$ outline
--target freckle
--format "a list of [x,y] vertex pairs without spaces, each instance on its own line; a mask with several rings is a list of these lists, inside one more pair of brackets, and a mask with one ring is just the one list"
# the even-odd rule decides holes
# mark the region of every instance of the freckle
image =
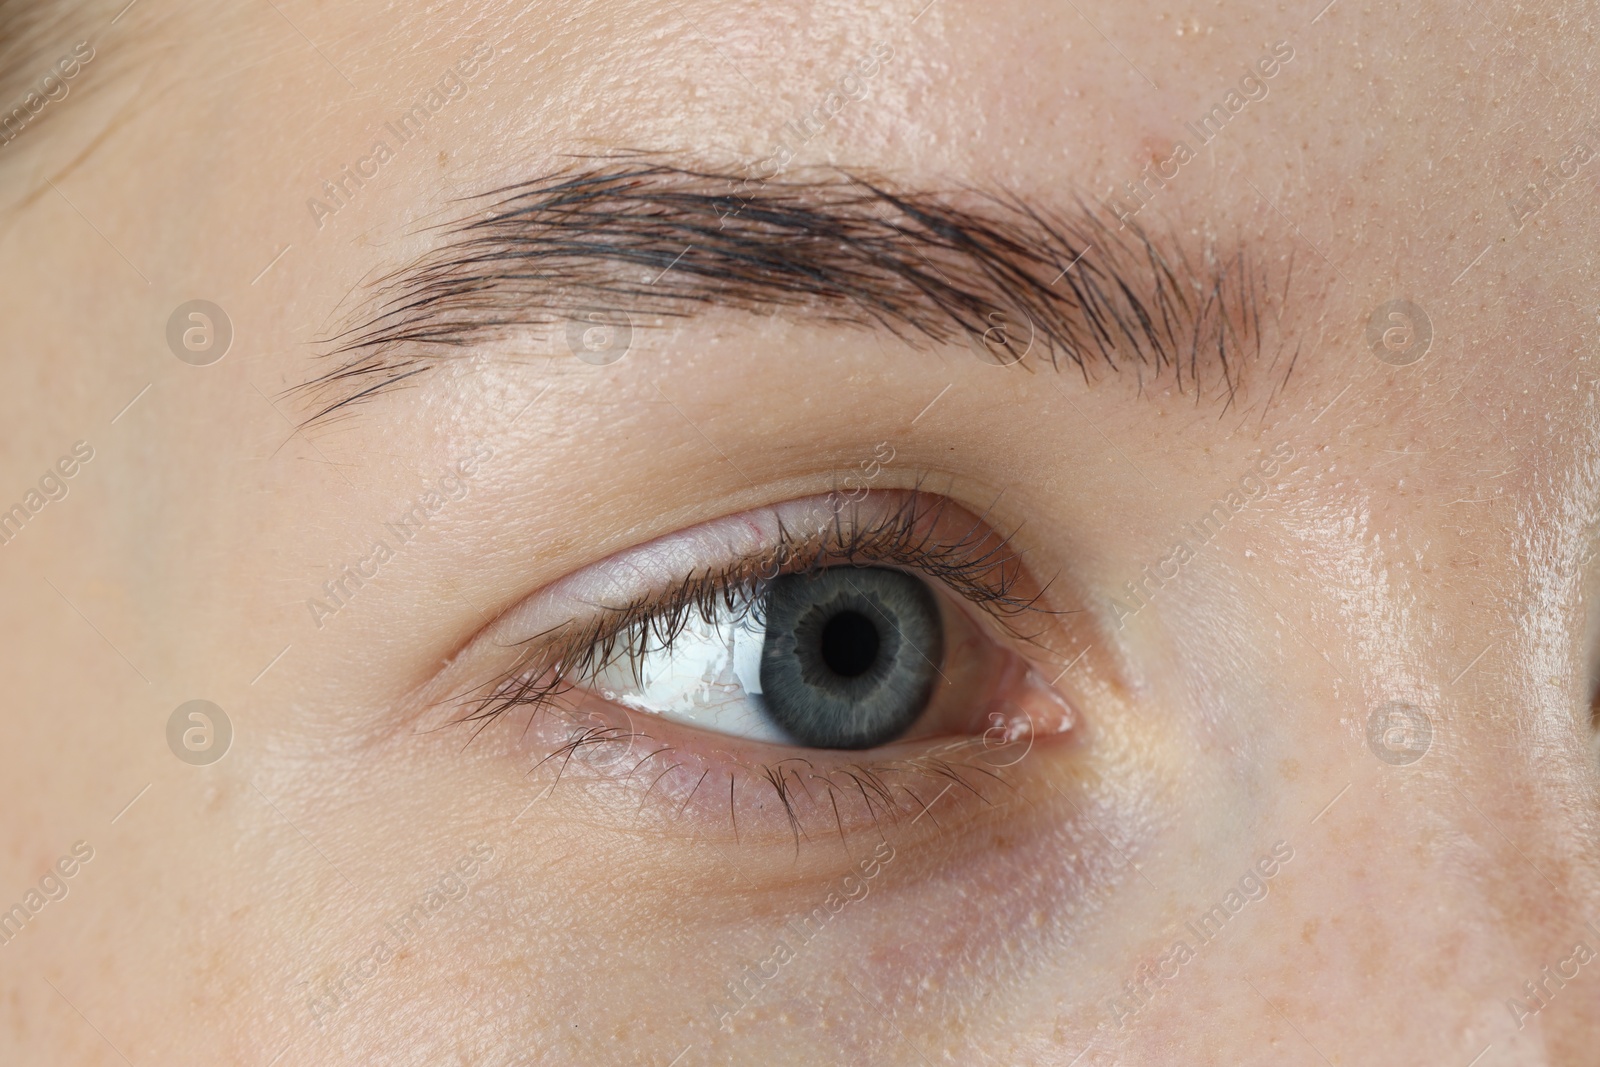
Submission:
[[1307,944],[1312,944],[1316,933],[1320,926],[1320,919],[1312,918],[1305,922],[1302,928],[1301,936],[1303,941]]
[[446,165],[448,158],[448,153],[442,149],[438,155],[438,161],[440,166]]

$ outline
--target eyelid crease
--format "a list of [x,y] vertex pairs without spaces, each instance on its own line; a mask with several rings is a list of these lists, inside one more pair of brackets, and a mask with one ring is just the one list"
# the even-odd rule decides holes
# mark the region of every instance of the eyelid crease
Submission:
[[[427,370],[461,350],[519,328],[543,328],[597,307],[662,319],[684,318],[717,306],[752,312],[786,310],[834,325],[887,330],[911,345],[948,343],[986,336],[997,314],[1028,323],[1052,367],[1070,362],[1088,379],[1092,367],[1139,366],[1141,380],[1172,371],[1179,392],[1213,390],[1232,404],[1245,358],[1258,359],[1286,301],[1293,259],[1281,270],[1283,291],[1242,251],[1219,250],[1211,239],[1153,234],[1130,217],[1118,219],[1079,199],[1070,212],[1052,211],[1011,192],[901,190],[886,180],[835,170],[751,183],[749,176],[663,162],[650,155],[608,156],[484,194],[471,215],[443,226],[444,244],[376,283],[363,321],[333,335],[325,355],[342,363],[297,389],[314,407],[309,424]],[[1275,315],[1262,316],[1261,303],[1276,304]]]
[[831,566],[899,564],[935,579],[985,613],[1015,639],[1031,642],[1038,636],[1021,628],[1023,618],[1067,614],[1041,604],[1048,585],[1024,593],[1020,588],[1026,575],[1018,552],[1009,546],[1016,532],[1003,536],[989,529],[980,516],[955,537],[940,536],[939,528],[953,502],[915,488],[901,492],[892,509],[862,523],[859,505],[852,501],[848,523],[841,508],[833,513],[833,525],[798,534],[779,522],[777,543],[763,552],[745,555],[726,564],[685,575],[677,585],[615,605],[595,604],[596,614],[585,620],[567,620],[519,642],[526,647],[517,663],[477,689],[488,691],[465,701],[455,723],[475,722],[474,736],[493,721],[516,707],[529,706],[537,713],[577,686],[573,679],[591,675],[629,655],[637,662],[646,650],[670,650],[677,635],[697,617],[708,622],[720,611],[735,613],[758,611],[764,584],[782,573],[803,573]]

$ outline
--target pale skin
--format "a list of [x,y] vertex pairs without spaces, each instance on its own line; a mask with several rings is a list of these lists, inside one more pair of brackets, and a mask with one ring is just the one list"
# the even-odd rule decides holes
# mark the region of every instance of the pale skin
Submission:
[[[6,681],[0,907],[63,884],[0,950],[5,1063],[414,1063],[1579,1064],[1593,1053],[1600,985],[1599,875],[1596,830],[1594,536],[1600,505],[1594,282],[1600,234],[1593,173],[1569,154],[1597,112],[1589,14],[1360,7],[1033,5],[440,4],[425,15],[366,4],[161,5],[95,10],[40,53],[40,74],[85,38],[96,56],[1,154],[5,291],[0,505],[18,503],[81,440],[94,452],[0,549]],[[1159,375],[988,365],[965,343],[913,345],[787,313],[641,321],[626,356],[604,367],[574,359],[562,326],[507,335],[327,421],[296,388],[329,368],[320,346],[379,276],[414,261],[469,196],[552,171],[565,156],[643,148],[730,169],[759,158],[881,40],[893,53],[794,161],[885,174],[913,188],[1002,187],[1046,203],[1107,193],[1152,165],[1278,41],[1294,58],[1137,212],[1142,225],[1214,234],[1293,286],[1273,305],[1277,347],[1244,366],[1232,406]],[[733,799],[625,768],[664,745],[700,766],[751,766],[774,751],[678,724],[649,723],[635,753],[536,766],[561,740],[513,715],[472,736],[440,698],[489,681],[529,597],[674,533],[817,496],[870,469],[868,501],[922,485],[1009,534],[1056,610],[1032,644],[987,628],[950,654],[951,686],[1007,675],[1040,730],[1031,745],[982,748],[999,775],[978,791],[907,780],[884,805],[802,810],[800,833],[756,789]],[[331,215],[307,205],[393,118],[482,43],[493,49],[461,92]],[[324,588],[464,459],[478,455],[464,489],[335,603]],[[220,362],[192,367],[167,347],[168,315],[193,298],[222,306],[235,336]],[[176,759],[165,730],[175,707],[212,700],[232,721],[232,746],[209,766]],[[1365,333],[1375,309],[1402,298],[1424,309],[1433,339],[1415,363],[1379,360]],[[1246,500],[1191,559],[1172,553],[1183,532],[1236,489]],[[421,899],[428,918],[397,953],[372,954],[391,923]],[[1426,750],[1406,718],[1368,725],[1390,703],[1427,715]],[[1227,915],[1202,938],[1189,928],[1216,905]],[[948,731],[986,737],[982,715]],[[56,868],[81,840],[93,859]],[[821,905],[820,934],[794,932]]]

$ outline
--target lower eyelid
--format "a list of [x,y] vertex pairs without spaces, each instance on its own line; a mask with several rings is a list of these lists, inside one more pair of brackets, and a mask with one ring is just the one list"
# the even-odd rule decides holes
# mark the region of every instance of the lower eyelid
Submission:
[[[865,752],[805,749],[732,739],[629,710],[589,694],[573,693],[574,702],[530,709],[527,728],[509,734],[518,754],[534,762],[529,788],[580,796],[581,819],[624,831],[646,828],[653,834],[693,836],[743,847],[793,849],[804,843],[896,834],[949,833],[1014,799],[1035,766],[1067,757],[1084,740],[1083,721],[1034,671],[1011,676],[997,698],[972,711],[973,734],[903,741]],[[925,816],[937,802],[939,815],[930,822]]]
[[736,754],[683,735],[697,731],[656,720],[628,733],[628,726],[577,725],[565,740],[544,758],[561,765],[562,777],[576,776],[596,788],[584,789],[585,805],[601,801],[625,821],[617,828],[651,826],[669,834],[685,833],[745,847],[796,847],[803,841],[876,833],[911,822],[934,796],[950,786],[962,794],[957,800],[990,801],[1007,786],[1002,771],[985,766],[982,757],[992,751],[977,737],[959,747],[947,744],[931,755],[907,746],[905,757],[765,746],[767,759]]

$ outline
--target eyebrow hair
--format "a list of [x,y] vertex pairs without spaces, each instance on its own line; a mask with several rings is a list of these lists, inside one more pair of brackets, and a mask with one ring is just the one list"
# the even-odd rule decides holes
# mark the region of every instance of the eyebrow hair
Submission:
[[594,312],[668,321],[722,308],[888,332],[913,346],[986,339],[1005,350],[998,363],[1017,358],[1012,336],[1022,333],[1055,369],[1136,368],[1142,384],[1170,372],[1179,391],[1234,400],[1242,361],[1259,358],[1282,308],[1265,320],[1261,308],[1287,287],[1293,259],[1273,284],[1240,248],[1222,256],[1212,242],[1152,233],[1078,200],[1069,212],[1051,211],[1009,192],[906,190],[884,180],[838,171],[767,180],[628,156],[602,158],[470,198],[466,216],[440,227],[446,238],[436,249],[372,284],[360,321],[324,341],[323,352],[339,364],[296,390],[310,397],[313,423],[396,386],[477,344]]

